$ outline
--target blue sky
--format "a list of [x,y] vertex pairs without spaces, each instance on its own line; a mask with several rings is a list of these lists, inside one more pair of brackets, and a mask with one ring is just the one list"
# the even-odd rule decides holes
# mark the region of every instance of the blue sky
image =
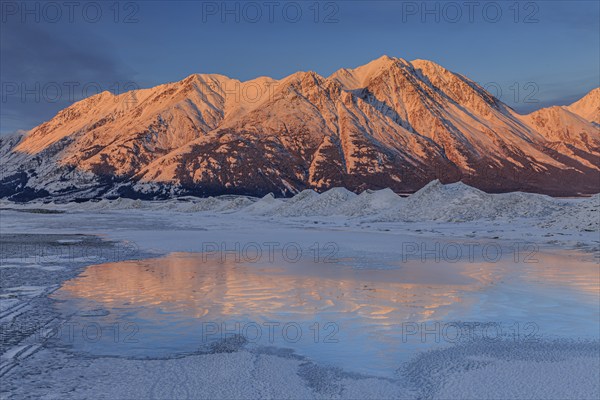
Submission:
[[134,87],[147,87],[181,79],[193,73],[219,73],[244,80],[264,75],[280,78],[300,70],[312,70],[326,76],[340,68],[358,66],[385,54],[410,60],[419,58],[431,60],[477,81],[518,111],[527,112],[548,105],[570,103],[600,84],[600,2],[594,1],[478,1],[270,1],[240,2],[162,1],[76,2],[78,6],[68,6],[63,2],[2,2],[0,77],[2,88],[0,133],[30,128],[52,117],[56,112],[77,100],[100,89],[118,92]]

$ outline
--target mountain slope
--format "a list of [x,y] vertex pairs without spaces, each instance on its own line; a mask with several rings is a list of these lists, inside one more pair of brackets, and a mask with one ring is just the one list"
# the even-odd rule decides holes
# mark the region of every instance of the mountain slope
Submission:
[[340,185],[356,191],[389,187],[398,192],[413,192],[437,177],[444,183],[460,181],[487,191],[520,190],[554,194],[598,193],[600,138],[598,127],[582,117],[591,115],[598,89],[573,105],[539,110],[527,116],[520,116],[474,82],[427,60],[410,61],[385,56],[355,69],[341,69],[325,79],[314,72],[299,72],[280,80],[262,77],[244,83],[221,75],[191,75],[184,80],[115,96],[105,92],[74,104],[18,139],[2,139],[0,145],[3,170],[0,196],[21,199],[50,195],[77,198],[124,196],[135,197],[166,197],[183,194],[207,195],[229,193],[261,195],[271,192],[287,196],[310,187],[320,191]]

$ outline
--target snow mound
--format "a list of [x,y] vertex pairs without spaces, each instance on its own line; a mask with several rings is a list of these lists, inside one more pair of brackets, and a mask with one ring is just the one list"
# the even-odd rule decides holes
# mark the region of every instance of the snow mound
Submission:
[[487,201],[487,194],[479,190],[459,182],[454,184],[444,185],[438,180],[434,180],[420,190],[408,197],[404,208],[399,211],[399,217],[403,220],[407,220],[411,221],[418,220],[462,220],[469,219],[467,214],[472,214],[473,208],[481,208]]
[[375,191],[368,190],[363,192],[359,195],[349,200],[340,206],[339,211],[341,215],[350,216],[366,216],[397,209],[404,203],[403,199],[390,189],[386,187],[386,189]]
[[235,212],[244,209],[258,201],[254,198],[243,196],[228,196],[225,198],[221,198],[217,200],[221,202],[219,206],[215,209],[220,212]]
[[406,199],[402,207],[389,213],[383,213],[374,219],[381,221],[431,221],[454,222],[481,220],[511,220],[517,218],[544,217],[549,215],[561,208],[561,202],[544,195],[517,192],[501,194],[489,194],[467,185],[461,182],[445,185],[436,180],[431,182],[423,188]]
[[280,199],[276,199],[272,193],[269,193],[262,198],[240,211],[249,214],[262,215],[266,215],[272,212],[276,208],[281,206],[284,201]]
[[303,204],[310,203],[314,199],[319,197],[318,193],[311,189],[306,189],[299,193],[293,197],[284,201],[280,206],[273,209],[269,215],[278,216],[288,216],[297,214],[299,209],[303,208]]
[[273,215],[293,217],[306,216],[323,216],[340,215],[340,206],[348,201],[357,197],[356,194],[344,188],[333,188],[321,194],[318,194],[311,190],[305,190],[286,202],[279,208],[275,209]]

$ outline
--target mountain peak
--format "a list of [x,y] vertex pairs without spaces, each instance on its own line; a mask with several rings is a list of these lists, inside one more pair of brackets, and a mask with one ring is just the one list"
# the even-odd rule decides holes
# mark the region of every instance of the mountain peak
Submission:
[[384,55],[363,65],[352,69],[343,68],[332,74],[329,78],[336,80],[347,89],[355,89],[364,87],[371,79],[398,63],[406,63],[406,61],[402,59]]
[[385,55],[385,54],[380,57],[370,62],[375,63],[388,63],[397,60],[397,58],[388,56],[389,55]]
[[599,87],[592,90],[587,94],[579,100],[566,107],[569,111],[582,117],[587,120],[592,122],[596,124],[600,124],[600,87]]
[[360,69],[367,68],[371,69],[380,68],[385,68],[390,66],[398,61],[404,61],[400,58],[392,57],[385,55],[382,56],[363,65],[356,68],[354,69]]
[[307,81],[318,83],[322,82],[325,79],[317,73],[313,71],[299,71],[292,74],[281,80],[282,83],[301,82],[309,82]]

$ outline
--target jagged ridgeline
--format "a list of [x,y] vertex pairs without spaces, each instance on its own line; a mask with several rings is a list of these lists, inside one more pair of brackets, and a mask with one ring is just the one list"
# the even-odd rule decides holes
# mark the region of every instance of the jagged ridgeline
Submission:
[[600,143],[599,120],[600,88],[570,106],[541,109],[528,115],[520,115],[474,82],[427,60],[407,61],[385,56],[355,69],[341,69],[325,79],[314,72],[299,72],[280,80],[263,77],[243,82],[220,75],[195,74],[177,82],[117,95],[104,92],[71,105],[49,121],[20,136],[1,137],[0,148],[3,174],[0,184],[0,197],[21,201],[45,196],[74,200],[104,197],[161,198],[190,195],[204,196],[230,194],[261,196],[271,192],[286,197],[310,188],[321,192],[334,187],[344,187],[354,192],[387,188],[397,192],[414,192],[436,178],[445,183],[460,181],[488,192],[525,191],[557,195],[593,194],[600,191]]

